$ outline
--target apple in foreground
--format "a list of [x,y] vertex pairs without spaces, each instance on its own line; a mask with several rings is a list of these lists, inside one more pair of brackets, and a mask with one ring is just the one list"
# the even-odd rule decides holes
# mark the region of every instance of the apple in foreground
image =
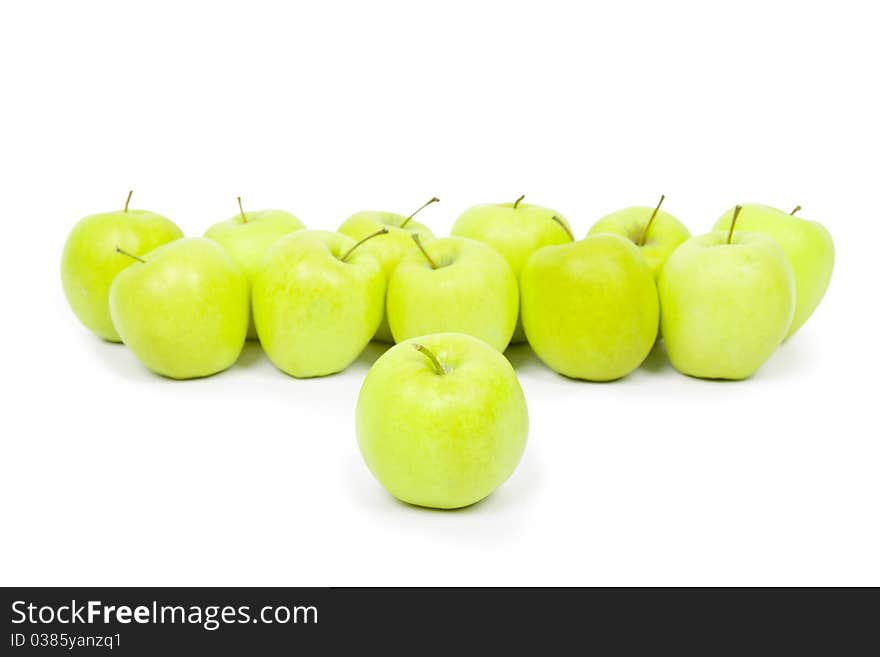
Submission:
[[[513,203],[487,204],[473,206],[462,213],[456,221],[451,231],[451,235],[474,239],[489,245],[504,256],[518,281],[524,266],[531,255],[542,246],[568,243],[574,239],[571,229],[561,214],[549,208],[523,203],[523,195]],[[518,319],[512,341],[517,343],[525,340],[521,320]]]
[[446,509],[468,506],[486,497],[508,479],[518,465],[526,445],[528,430],[528,413],[525,397],[512,367],[503,355],[486,343],[467,335],[452,333],[440,333],[402,342],[384,353],[371,368],[361,388],[356,409],[356,432],[361,453],[372,474],[396,498],[414,505]]
[[540,249],[528,260],[521,277],[521,306],[522,320],[529,343],[542,361],[557,372],[570,377],[596,381],[607,381],[621,378],[639,366],[649,353],[656,339],[659,321],[659,306],[656,285],[650,268],[633,242],[618,235],[604,233],[586,237],[581,241]]
[[[371,240],[363,245],[362,249],[376,257],[382,267],[387,282],[390,279],[403,256],[417,249],[411,237],[416,233],[424,243],[434,237],[430,229],[422,223],[413,221],[413,217],[430,204],[439,202],[439,198],[433,197],[408,216],[383,211],[362,211],[349,216],[337,231],[358,241],[386,227],[389,233],[381,239]],[[384,309],[382,321],[373,338],[383,342],[394,342]]]
[[[831,279],[835,256],[833,240],[827,229],[819,223],[802,219],[793,215],[801,209],[799,205],[790,214],[769,206],[757,204],[744,204],[738,219],[737,230],[757,232],[771,237],[781,246],[794,272],[796,291],[796,296],[794,316],[786,337],[791,337],[808,319],[818,306],[824,296]],[[713,230],[728,231],[730,226],[733,211],[729,210],[716,223]]]
[[81,323],[101,338],[113,342],[122,341],[110,317],[109,298],[110,287],[117,274],[135,261],[117,252],[116,246],[133,253],[146,253],[161,245],[183,237],[181,229],[166,218],[153,212],[128,208],[132,193],[130,192],[122,210],[91,215],[80,220],[73,228],[64,246],[61,267],[62,285],[70,307]]
[[749,377],[771,356],[788,332],[795,308],[795,284],[792,269],[781,248],[774,240],[760,233],[739,231],[736,216],[741,211],[737,208],[728,232],[718,231],[692,238],[673,253],[662,270],[658,286],[662,308],[662,333],[672,365],[684,374],[702,378],[739,380]]
[[388,320],[395,341],[399,342],[414,337],[431,333],[452,332],[468,334],[483,340],[502,353],[507,346],[515,328],[518,309],[518,284],[506,260],[495,250],[483,243],[468,239],[452,237],[435,239],[423,245],[417,234],[410,239],[419,248],[403,258],[389,281],[386,302]]
[[387,235],[384,228],[358,242],[340,233],[315,230],[297,231],[282,238],[269,249],[262,267],[254,277],[252,303],[254,319],[261,345],[272,362],[283,372],[299,378],[323,376],[342,371],[359,355],[375,333],[382,316],[385,282],[381,267],[375,257],[359,248],[362,243]]
[[208,376],[226,369],[235,363],[243,347],[247,331],[249,302],[247,281],[235,261],[216,243],[205,238],[186,238],[169,243],[143,255],[120,251],[120,256],[132,260],[133,264],[118,274],[110,289],[110,308],[113,321],[123,341],[148,368],[161,375],[176,379],[187,379]]
[[[214,224],[206,230],[204,236],[217,242],[232,256],[242,270],[250,286],[257,271],[260,267],[267,250],[280,238],[292,232],[304,229],[304,225],[296,216],[283,210],[273,209],[244,212],[239,196],[239,213],[225,221]],[[249,319],[248,339],[257,339],[253,318]]]
[[620,235],[632,241],[640,249],[656,280],[663,265],[674,250],[691,237],[689,230],[676,218],[660,209],[665,196],[661,196],[657,206],[653,208],[642,206],[630,207],[616,211],[598,220],[590,229],[589,236],[601,233],[612,233]]

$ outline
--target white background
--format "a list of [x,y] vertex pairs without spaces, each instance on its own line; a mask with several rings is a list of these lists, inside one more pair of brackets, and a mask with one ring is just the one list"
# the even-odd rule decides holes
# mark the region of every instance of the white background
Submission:
[[[847,2],[619,3],[470,2],[322,2],[298,10],[284,3],[5,2],[0,10],[0,146],[3,313],[0,583],[36,585],[687,584],[880,584],[877,309],[879,45],[871,3]],[[523,463],[509,482],[483,503],[458,512],[427,511],[397,503],[372,479],[357,450],[352,418],[360,382],[381,349],[373,344],[346,373],[300,382],[279,373],[251,343],[234,369],[210,379],[177,383],[150,375],[124,347],[102,343],[79,325],[66,306],[58,276],[61,247],[72,224],[85,214],[120,207],[132,187],[133,205],[161,211],[192,235],[235,213],[239,193],[248,209],[276,206],[291,210],[312,227],[333,229],[359,208],[408,212],[436,193],[442,200],[420,217],[442,235],[469,204],[526,197],[564,212],[580,237],[605,212],[667,196],[666,208],[699,234],[734,202],[762,200],[825,222],[837,242],[837,265],[828,295],[810,322],[747,383],[712,383],[677,375],[660,350],[632,375],[614,384],[576,383],[553,374],[524,346],[509,352],[528,398],[532,430]]]

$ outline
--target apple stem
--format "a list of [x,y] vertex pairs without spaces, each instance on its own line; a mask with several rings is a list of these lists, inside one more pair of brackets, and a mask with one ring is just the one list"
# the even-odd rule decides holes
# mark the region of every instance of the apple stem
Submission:
[[242,221],[242,223],[247,223],[247,218],[245,213],[243,209],[241,198],[242,197],[238,196],[237,199],[238,204]]
[[513,209],[517,209],[518,206],[520,202],[524,199],[525,195],[523,193],[513,204]]
[[124,212],[128,212],[130,200],[133,194],[133,190],[130,190],[126,199],[124,206]]
[[436,197],[433,197],[413,212],[403,221],[399,227],[402,228],[413,219],[413,217],[430,204],[435,203],[440,201],[440,199]]
[[727,238],[727,244],[731,244],[733,234],[736,223],[739,215],[742,209],[742,205],[737,205],[734,209],[730,227]]
[[795,215],[798,212],[802,209],[800,205],[796,205],[795,207],[790,213],[791,216]]
[[146,260],[140,257],[122,249],[117,245],[115,250],[116,252],[124,255],[137,261],[141,263],[146,263]]
[[434,260],[430,256],[425,249],[421,242],[419,234],[413,232],[412,237],[415,243],[429,263],[432,268],[436,270],[438,268]]
[[552,220],[559,224],[570,238],[572,242],[575,241],[575,237],[568,225],[557,215],[552,216]]
[[641,234],[637,243],[638,246],[644,246],[650,229],[659,211],[660,207],[665,199],[665,195],[661,195],[660,199],[653,211]]
[[380,235],[388,233],[387,228],[383,227],[383,228],[365,237],[352,246],[341,258],[342,262],[346,262],[350,255],[360,246],[365,242],[371,239]]
[[447,373],[433,352],[421,344],[413,343],[413,347],[418,351],[424,354],[432,363],[436,374],[439,375],[443,375]]

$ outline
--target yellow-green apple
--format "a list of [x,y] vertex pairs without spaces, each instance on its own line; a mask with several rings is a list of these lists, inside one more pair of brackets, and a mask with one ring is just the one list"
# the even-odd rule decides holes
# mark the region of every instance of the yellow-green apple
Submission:
[[521,315],[528,341],[540,359],[557,372],[570,377],[598,381],[608,381],[623,377],[640,365],[650,351],[656,339],[659,319],[659,307],[656,285],[650,268],[633,242],[619,235],[603,233],[589,236],[578,242],[542,248],[533,254],[523,270],[521,278]]
[[516,322],[518,306],[518,287],[514,275],[506,261],[498,252],[483,243],[459,237],[437,238],[423,245],[418,235],[413,235],[412,240],[419,249],[403,257],[388,283],[386,306],[390,329],[396,342],[431,333],[454,332],[472,335],[485,341],[500,351],[504,351],[510,341]]
[[380,357],[370,370],[361,388],[356,409],[356,432],[361,454],[374,476],[396,498],[414,505],[446,509],[468,506],[486,497],[507,480],[517,467],[525,448],[528,431],[528,412],[525,398],[513,368],[502,354],[486,343],[465,334],[439,333],[399,343]]
[[[354,214],[344,221],[338,231],[356,240],[360,240],[385,227],[389,231],[385,237],[365,243],[362,248],[376,257],[382,267],[386,280],[390,279],[402,257],[416,248],[412,239],[412,234],[417,234],[423,242],[433,238],[433,234],[426,225],[412,220],[414,216],[428,205],[438,202],[439,198],[433,197],[411,214],[406,216],[395,213],[379,211],[362,211]],[[384,309],[383,309],[383,317],[374,339],[384,342],[394,342]]]
[[132,264],[133,260],[117,252],[117,246],[133,253],[145,253],[163,244],[181,238],[183,234],[179,227],[165,217],[146,210],[128,209],[132,193],[130,191],[123,210],[90,215],[80,220],[73,228],[64,247],[61,266],[62,285],[70,307],[82,324],[103,339],[113,342],[122,341],[110,317],[109,300],[110,287],[117,274]]
[[[781,246],[794,272],[796,291],[796,296],[794,316],[786,337],[791,337],[808,319],[820,303],[829,285],[834,264],[834,246],[831,235],[823,225],[794,216],[801,206],[796,207],[790,214],[769,206],[757,204],[744,204],[738,219],[737,230],[762,233],[772,238]],[[729,210],[715,223],[714,230],[729,230],[733,211]]]
[[662,309],[662,332],[671,363],[682,373],[703,378],[740,380],[749,377],[768,359],[785,337],[789,329],[795,308],[795,281],[792,269],[781,247],[772,239],[760,233],[737,230],[736,208],[728,231],[718,231],[692,238],[681,246],[672,254],[661,272],[658,286]]
[[661,196],[660,200],[655,208],[640,206],[625,208],[607,215],[597,221],[589,231],[590,236],[600,233],[612,233],[620,235],[630,240],[638,247],[651,269],[655,279],[659,276],[660,269],[671,254],[677,247],[691,237],[689,230],[675,217],[660,209],[665,197]]
[[376,331],[382,316],[385,282],[381,267],[375,257],[358,247],[362,242],[387,235],[384,228],[358,242],[340,233],[314,230],[297,231],[282,238],[271,247],[253,282],[253,315],[259,339],[270,360],[283,372],[299,378],[329,375],[345,369],[362,351]]
[[[518,281],[528,258],[542,246],[562,244],[573,240],[571,228],[561,214],[549,208],[523,203],[523,195],[513,203],[485,204],[474,206],[464,211],[456,221],[451,231],[452,235],[478,240],[494,248],[506,258]],[[512,341],[516,343],[525,340],[521,320],[518,319]]]
[[161,375],[176,379],[187,379],[208,376],[226,369],[236,361],[243,347],[247,331],[249,302],[247,281],[236,262],[217,243],[205,238],[184,238],[141,255],[121,250],[120,257],[126,257],[135,263],[116,276],[110,291],[110,308],[112,319],[123,341],[148,368]]
[[[238,199],[239,213],[225,221],[214,224],[206,230],[204,236],[218,242],[236,261],[245,275],[250,286],[268,248],[285,235],[304,228],[303,224],[296,216],[283,210],[273,209],[244,212],[240,197]],[[249,321],[248,339],[257,339],[252,317]]]

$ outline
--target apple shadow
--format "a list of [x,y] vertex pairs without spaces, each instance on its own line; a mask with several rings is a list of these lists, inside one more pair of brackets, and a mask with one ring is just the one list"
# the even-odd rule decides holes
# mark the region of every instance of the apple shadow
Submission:
[[651,373],[659,373],[672,369],[665,346],[662,338],[658,338],[648,355],[639,367]]
[[[516,506],[515,496],[504,495],[503,489],[499,489],[482,499],[472,504],[463,507],[451,508],[438,508],[409,503],[398,499],[386,491],[386,496],[393,506],[408,513],[438,515],[459,515],[464,516],[487,512],[491,509],[495,510],[504,506]],[[510,498],[505,503],[504,498]]]
[[133,381],[145,381],[154,379],[156,376],[140,363],[131,351],[122,343],[111,342],[91,335],[84,336],[84,341],[92,354],[110,370],[120,377]]
[[364,349],[358,357],[355,362],[364,365],[369,368],[386,352],[394,345],[388,343],[376,341],[371,341]]
[[540,469],[526,456],[511,477],[496,490],[485,498],[465,507],[446,509],[422,506],[402,501],[392,495],[369,473],[364,473],[365,465],[360,458],[351,458],[346,465],[348,472],[343,479],[349,489],[352,499],[369,505],[374,512],[400,512],[414,517],[429,515],[465,516],[486,513],[501,513],[513,509],[521,509],[527,500],[534,497],[540,482]]
[[248,339],[245,343],[241,352],[235,364],[235,367],[248,368],[252,367],[263,360],[264,353],[258,340],[252,340]]
[[691,381],[713,384],[735,384],[756,379],[768,380],[777,379],[784,380],[798,375],[802,363],[806,360],[803,349],[793,345],[788,341],[782,343],[770,357],[755,373],[743,379],[714,378],[677,372],[669,360],[665,347],[659,340],[640,368],[653,373],[668,371],[677,373]]
[[751,378],[772,379],[789,379],[794,376],[801,376],[805,374],[803,364],[810,361],[808,345],[804,340],[798,340],[798,336],[796,335],[781,343],[770,357]]
[[533,496],[539,480],[538,470],[532,465],[521,463],[508,481],[484,498],[467,506],[448,509],[423,506],[402,501],[396,498],[386,491],[385,495],[396,508],[419,514],[458,515],[465,516],[486,513],[500,513],[507,509],[522,507],[523,501]]
[[[515,370],[519,373],[527,371],[541,369],[551,371],[540,360],[528,343],[520,343],[508,347],[504,354]],[[662,339],[658,339],[654,344],[645,359],[637,369],[642,369],[652,374],[661,373],[673,370]],[[626,380],[626,376],[608,381],[591,381],[570,376],[560,373],[556,373],[559,378],[581,384],[590,383],[597,383],[605,385],[617,383]]]
[[516,371],[524,371],[543,366],[538,358],[528,343],[511,344],[505,351],[504,355]]

